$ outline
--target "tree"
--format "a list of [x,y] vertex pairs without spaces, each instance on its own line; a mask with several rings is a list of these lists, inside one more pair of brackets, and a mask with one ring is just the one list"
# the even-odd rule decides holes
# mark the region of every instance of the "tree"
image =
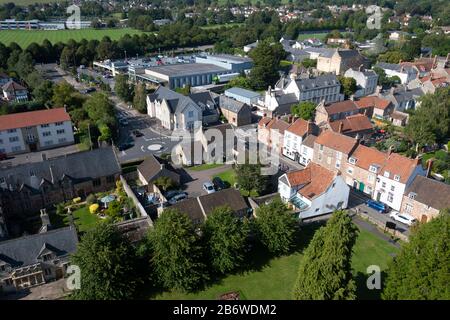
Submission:
[[271,203],[262,205],[257,209],[255,223],[258,237],[263,245],[273,254],[278,255],[286,254],[293,248],[297,227],[297,220],[292,212],[278,199],[271,201]]
[[35,88],[32,93],[36,100],[43,104],[50,104],[53,96],[53,82],[49,80],[44,80],[44,81],[38,84]]
[[242,77],[241,75],[235,78],[234,78],[228,82],[225,86],[228,90],[228,88],[237,87],[247,89],[252,89],[251,84],[248,78],[243,75]]
[[352,249],[356,241],[358,229],[353,223],[347,212],[342,210],[334,212],[332,217],[325,226],[316,231],[313,238],[305,251],[299,267],[298,278],[294,287],[294,299],[305,300],[330,300],[355,299],[356,286],[352,276],[351,260],[352,256]]
[[153,182],[156,186],[164,191],[166,191],[176,186],[176,183],[170,177],[164,176],[162,176],[158,178]]
[[399,63],[400,61],[404,61],[408,59],[408,57],[404,52],[398,51],[389,51],[385,53],[379,55],[379,61],[390,63]]
[[133,98],[133,90],[131,86],[129,85],[127,76],[126,76],[122,74],[118,74],[115,78],[115,85],[114,89],[118,96],[126,102],[131,102]]
[[133,249],[130,244],[113,225],[106,223],[99,223],[96,227],[85,234],[78,246],[77,252],[72,256],[71,261],[72,264],[80,267],[81,273],[81,287],[72,294],[73,298],[79,300],[114,300],[131,299],[134,295],[136,286],[139,280],[133,271],[135,257]]
[[257,192],[257,193],[261,193],[266,188],[267,184],[267,177],[261,174],[261,164],[251,164],[245,163],[243,164],[236,164],[235,169],[235,174],[237,178],[237,182],[240,188],[249,192],[253,190]]
[[313,120],[316,106],[315,104],[309,101],[304,101],[291,107],[291,112],[295,117],[299,117],[305,120]]
[[67,106],[69,110],[79,106],[75,106],[74,93],[75,95],[76,91],[73,86],[66,82],[67,81],[62,81],[55,85],[54,86],[53,91],[53,95],[52,100],[55,107],[62,107]]
[[280,61],[284,58],[286,54],[280,43],[271,44],[270,41],[263,41],[258,44],[258,46],[249,53],[254,62],[254,65],[250,73],[250,81],[253,88],[257,90],[265,89],[270,85],[274,85],[279,77],[278,68]]
[[342,92],[345,96],[347,98],[354,94],[356,92],[357,86],[356,80],[353,78],[348,77],[338,76],[339,81],[341,84],[341,94]]
[[386,283],[382,295],[382,299],[395,300],[450,300],[450,291],[448,285],[450,282],[450,251],[449,247],[450,235],[450,209],[448,208],[441,211],[439,216],[424,224],[420,224],[412,232],[409,239],[402,247],[399,254],[392,260],[388,267]]
[[306,68],[315,68],[317,65],[317,59],[315,59],[305,58],[305,59],[301,61],[302,66]]
[[218,272],[223,274],[234,270],[240,266],[244,260],[246,251],[245,248],[249,230],[247,223],[235,215],[235,213],[227,206],[215,208],[206,221],[203,227],[203,233],[208,253],[208,258],[213,269]]
[[136,85],[136,86],[134,94],[133,103],[134,108],[139,111],[139,112],[144,114],[147,112],[146,97],[146,92],[145,85],[141,83],[140,83]]
[[109,99],[105,94],[100,92],[96,92],[87,99],[83,105],[83,107],[86,111],[90,119],[98,124],[102,123],[106,124],[111,127],[116,125],[115,111],[113,105]]
[[199,237],[195,231],[194,227],[188,216],[172,209],[165,209],[156,222],[154,229],[150,231],[149,238],[152,245],[152,260],[156,274],[161,283],[165,288],[186,291],[190,291],[196,289],[206,279],[205,266],[202,261],[201,248],[199,241]]
[[420,105],[415,112],[411,116],[405,130],[406,135],[420,147],[433,144],[437,142],[444,142],[449,137],[450,131],[450,88],[438,88],[434,94],[428,94],[422,97]]

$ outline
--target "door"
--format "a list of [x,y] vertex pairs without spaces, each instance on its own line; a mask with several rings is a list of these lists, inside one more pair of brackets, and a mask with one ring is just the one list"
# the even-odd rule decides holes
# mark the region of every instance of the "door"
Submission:
[[426,215],[422,215],[421,219],[421,223],[426,223],[428,219]]
[[359,185],[359,191],[364,192],[365,187],[364,183],[360,182]]
[[37,151],[37,144],[35,143],[30,143],[29,146],[30,152],[34,152]]
[[376,199],[378,201],[380,201],[381,195],[380,191],[379,193],[378,191]]

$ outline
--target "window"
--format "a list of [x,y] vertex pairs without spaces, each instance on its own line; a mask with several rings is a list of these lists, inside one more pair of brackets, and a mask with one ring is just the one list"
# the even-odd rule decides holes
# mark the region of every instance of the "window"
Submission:
[[349,163],[354,164],[356,163],[357,159],[353,157],[350,157],[349,159]]
[[369,168],[369,171],[375,173],[377,173],[378,169],[376,166],[371,165]]
[[369,182],[373,182],[375,177],[373,174],[369,174],[368,176],[368,180]]
[[45,141],[44,145],[47,146],[52,145],[53,144],[53,140],[47,140],[49,141]]
[[400,181],[400,176],[399,175],[395,175],[394,178],[395,181]]
[[101,185],[101,181],[98,177],[97,179],[94,179],[93,182],[93,186],[96,187],[100,186]]
[[9,129],[8,128],[7,133],[14,133],[18,130],[16,129]]
[[193,111],[189,111],[188,113],[188,117],[191,118],[195,117],[194,116],[194,112]]
[[405,209],[405,213],[409,213],[408,214],[412,212],[413,208],[414,207],[410,204],[406,204]]
[[321,161],[322,159],[322,154],[319,154],[318,156],[318,160]]
[[348,168],[347,171],[348,174],[352,175],[353,173],[353,169],[352,168]]
[[58,143],[64,143],[68,140],[65,138],[60,138],[59,140],[58,138]]
[[410,199],[414,200],[416,196],[416,194],[412,192],[410,192],[408,196]]
[[57,122],[56,121],[55,126],[59,126],[63,125],[63,122]]
[[109,183],[114,183],[115,181],[115,176],[113,175],[106,177],[106,182]]
[[22,150],[21,146],[13,146],[12,149],[13,152],[17,152]]
[[65,130],[63,129],[59,129],[58,131],[57,129],[57,134],[64,134],[65,132]]
[[382,187],[385,188],[386,186],[386,182],[382,182]]
[[390,174],[390,172],[389,171],[385,171],[384,174],[385,177],[389,178]]
[[19,137],[17,136],[13,136],[15,137],[11,137],[9,138],[9,142],[15,142],[19,141]]
[[391,186],[390,190],[391,188],[391,191],[395,191],[395,186]]
[[41,134],[45,137],[52,135],[51,134],[51,132],[50,131],[46,131]]
[[51,270],[46,268],[45,270],[44,268],[44,274],[47,275],[51,275]]
[[335,164],[335,166],[338,170],[340,167],[340,161],[337,160]]
[[45,128],[49,127],[49,124],[43,124],[42,123],[41,128]]
[[319,145],[319,150],[323,151],[323,145]]
[[393,200],[394,194],[390,192],[388,194],[387,201],[389,202],[393,202]]

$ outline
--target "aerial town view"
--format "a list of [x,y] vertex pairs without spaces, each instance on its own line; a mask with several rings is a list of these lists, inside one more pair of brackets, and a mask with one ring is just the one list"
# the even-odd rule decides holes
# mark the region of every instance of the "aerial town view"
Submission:
[[450,2],[446,0],[173,0],[0,0],[0,309],[19,300],[51,300],[66,303],[70,300],[137,300],[165,308],[163,313],[193,319],[232,315],[280,315],[277,303],[288,300],[295,307],[307,300],[450,300]]

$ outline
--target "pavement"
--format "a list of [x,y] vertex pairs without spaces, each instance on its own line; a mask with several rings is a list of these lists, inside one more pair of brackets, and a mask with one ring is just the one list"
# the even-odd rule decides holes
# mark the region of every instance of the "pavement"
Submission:
[[225,171],[229,170],[233,167],[230,165],[223,165],[223,166],[201,171],[195,171],[186,169],[182,177],[185,182],[184,187],[184,191],[188,193],[189,198],[195,197],[208,194],[202,188],[203,183],[207,181],[211,181],[213,176]]

